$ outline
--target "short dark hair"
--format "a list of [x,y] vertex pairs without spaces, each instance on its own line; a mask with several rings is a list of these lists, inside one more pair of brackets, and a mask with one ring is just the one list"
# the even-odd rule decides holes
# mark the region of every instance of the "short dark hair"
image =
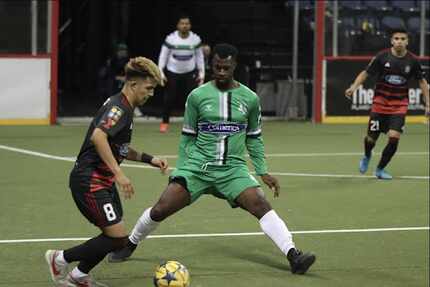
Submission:
[[403,33],[407,35],[408,35],[408,31],[403,27],[394,27],[396,28],[391,28],[389,31],[391,37],[396,33]]
[[179,14],[179,15],[177,19],[177,23],[178,22],[183,19],[189,19],[191,22],[191,19],[189,15],[184,13],[183,13]]
[[237,59],[238,51],[236,47],[230,44],[224,43],[220,43],[222,44],[217,44],[214,48],[213,52],[214,56],[215,54],[219,56],[222,59],[228,58],[230,56],[234,59],[236,60]]

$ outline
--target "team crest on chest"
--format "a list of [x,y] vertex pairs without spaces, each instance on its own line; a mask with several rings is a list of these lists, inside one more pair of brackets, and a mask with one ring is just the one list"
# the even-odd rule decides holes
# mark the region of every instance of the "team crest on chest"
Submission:
[[242,114],[246,115],[247,113],[248,107],[244,104],[240,103],[239,107],[238,108],[238,112],[239,110]]
[[207,103],[204,107],[204,111],[207,112],[213,111],[212,110],[212,105],[208,104]]
[[404,70],[407,75],[410,71],[411,69],[411,68],[408,64],[405,68],[405,70]]

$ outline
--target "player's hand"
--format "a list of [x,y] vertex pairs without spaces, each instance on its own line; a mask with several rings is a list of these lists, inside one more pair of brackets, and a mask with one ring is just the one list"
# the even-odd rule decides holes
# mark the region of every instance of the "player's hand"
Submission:
[[157,167],[161,170],[162,174],[166,175],[168,168],[168,164],[167,160],[158,158],[157,157],[153,157],[151,163],[152,166]]
[[274,196],[277,197],[279,196],[280,190],[280,186],[278,180],[274,177],[269,174],[264,174],[266,175],[262,175],[261,178],[266,185],[274,192]]
[[354,92],[354,89],[351,87],[349,87],[345,92],[345,97],[349,99],[350,100],[351,100]]
[[120,191],[123,193],[125,198],[128,199],[134,194],[134,189],[131,183],[131,182],[125,175],[121,170],[120,172],[115,175],[115,181],[118,186]]
[[163,73],[161,76],[163,84],[164,85],[168,82],[167,78]]

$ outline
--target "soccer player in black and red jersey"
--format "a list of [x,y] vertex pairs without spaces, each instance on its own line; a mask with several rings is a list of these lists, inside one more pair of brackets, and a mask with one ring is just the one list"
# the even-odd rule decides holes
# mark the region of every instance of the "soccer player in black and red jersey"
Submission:
[[[70,174],[69,184],[73,198],[79,210],[87,219],[101,230],[101,234],[80,245],[64,250],[48,250],[45,255],[53,282],[62,286],[72,286],[89,287],[106,285],[95,281],[90,277],[89,273],[108,253],[121,248],[127,243],[127,232],[122,219],[122,207],[117,188],[122,192],[125,198],[130,198],[134,192],[132,184],[119,166],[124,159],[135,161],[142,161],[160,169],[163,173],[168,169],[167,161],[139,152],[129,146],[132,134],[134,109],[138,106],[143,105],[149,98],[153,96],[155,87],[162,82],[158,66],[148,59],[141,56],[130,60],[125,66],[125,84],[120,94],[110,97],[98,111],[91,123],[73,169]],[[74,269],[67,273],[68,264],[76,261],[80,262]]]
[[402,133],[409,102],[408,93],[408,86],[409,80],[413,78],[417,79],[425,100],[425,111],[427,116],[429,116],[429,89],[424,72],[416,56],[407,50],[408,40],[408,35],[406,30],[402,29],[396,29],[391,32],[391,41],[392,47],[378,53],[371,61],[365,70],[358,75],[353,83],[345,92],[345,96],[350,98],[358,87],[367,79],[368,75],[376,77],[376,83],[375,92],[368,125],[367,135],[364,140],[365,156],[360,160],[359,170],[362,174],[366,172],[372,155],[372,151],[381,132],[388,134],[388,142],[383,151],[382,155],[375,172],[375,176],[380,179],[392,179],[392,177],[385,169],[397,149],[401,133]]

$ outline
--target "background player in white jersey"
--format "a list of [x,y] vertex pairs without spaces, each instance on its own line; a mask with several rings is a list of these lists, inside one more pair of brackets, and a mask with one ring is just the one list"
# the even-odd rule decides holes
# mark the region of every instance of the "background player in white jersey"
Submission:
[[256,217],[259,221],[261,228],[273,241],[289,261],[293,273],[304,274],[316,259],[315,255],[296,250],[291,234],[283,220],[276,213],[266,199],[258,181],[251,175],[246,163],[245,148],[248,152],[257,174],[268,187],[274,191],[274,195],[278,197],[280,189],[277,179],[268,173],[264,153],[264,147],[261,135],[261,116],[258,96],[248,88],[232,78],[236,65],[237,49],[229,44],[220,44],[215,46],[212,67],[214,79],[191,92],[187,99],[177,167],[170,177],[170,182],[158,201],[153,207],[146,210],[138,220],[129,239],[127,247],[110,255],[109,260],[115,262],[123,261],[131,255],[138,243],[156,228],[161,221],[198,199],[201,195],[210,194],[227,200],[232,207],[240,207]]
[[160,125],[160,132],[167,132],[171,110],[175,100],[183,99],[193,89],[197,86],[202,84],[205,78],[204,56],[201,47],[201,40],[198,35],[191,31],[191,22],[189,16],[181,16],[177,23],[177,30],[168,35],[163,43],[159,57],[158,65],[162,75],[163,80],[166,84],[163,109],[162,122]]

